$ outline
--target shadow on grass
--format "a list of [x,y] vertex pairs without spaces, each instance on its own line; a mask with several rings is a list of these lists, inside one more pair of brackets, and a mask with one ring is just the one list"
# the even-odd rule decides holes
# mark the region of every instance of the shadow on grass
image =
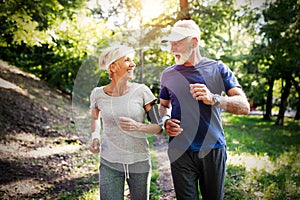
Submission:
[[73,153],[71,154],[55,154],[47,157],[35,158],[12,158],[0,160],[0,195],[6,199],[15,199],[36,198],[38,199],[43,198],[68,199],[76,199],[81,196],[86,192],[98,187],[99,173],[93,168],[95,160],[91,157],[83,157],[79,154]]
[[20,198],[41,198],[50,197],[56,199],[78,199],[78,198],[83,196],[84,193],[94,190],[94,189],[99,187],[99,173],[93,173],[95,174],[90,174],[83,177],[68,179],[64,179],[56,183],[54,187],[50,188],[39,193],[28,196],[26,195],[25,195]]
[[223,113],[224,128],[227,144],[227,148],[231,156],[231,161],[227,166],[227,172],[225,182],[225,199],[235,200],[246,199],[300,199],[299,184],[300,184],[299,173],[300,133],[300,122],[289,118],[285,118],[285,126],[278,126],[274,125],[274,121],[264,121],[261,116],[241,116],[231,115],[227,113]]
[[[43,179],[48,177],[47,171],[45,170],[43,166],[29,164],[34,162],[34,160],[30,159],[28,159],[24,161],[19,160],[19,161],[4,160],[0,160],[0,172],[1,170],[0,177],[0,185],[8,184],[14,182],[24,180],[24,179],[35,178],[38,180]],[[53,175],[52,174],[52,178],[57,176]],[[29,167],[28,164],[30,165]]]
[[224,128],[228,149],[230,151],[234,151],[238,153],[246,152],[252,154],[262,155],[266,154],[272,158],[275,159],[283,153],[289,151],[295,147],[299,147],[300,135],[300,121],[295,121],[292,119],[285,118],[285,126],[278,126],[274,125],[274,121],[268,121],[264,120],[259,116],[241,116],[231,115],[227,113],[223,113]]

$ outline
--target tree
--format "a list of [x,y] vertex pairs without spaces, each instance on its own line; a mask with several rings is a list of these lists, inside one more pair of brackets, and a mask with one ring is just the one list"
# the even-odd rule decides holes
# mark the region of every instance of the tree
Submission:
[[180,9],[179,16],[177,16],[181,19],[190,19],[191,17],[189,11],[189,7],[188,0],[180,0]]
[[0,9],[1,13],[0,18],[1,22],[0,27],[2,31],[1,40],[1,46],[20,45],[24,43],[29,46],[41,46],[42,44],[51,42],[52,38],[52,31],[48,29],[55,20],[57,18],[65,18],[72,15],[75,11],[72,9],[77,9],[83,6],[86,0],[77,1],[57,0],[37,1],[15,0],[9,0],[7,1],[2,1]]
[[[272,57],[273,61],[270,66],[269,71],[279,75],[279,77],[282,80],[282,90],[279,111],[275,124],[280,125],[284,125],[284,114],[287,107],[288,102],[288,98],[290,94],[290,90],[292,87],[292,82],[299,74],[294,72],[299,71],[300,67],[299,65],[300,61],[299,53],[300,41],[299,32],[300,22],[299,18],[300,12],[300,5],[299,1],[295,0],[278,0],[273,3],[269,3],[263,13],[265,24],[261,27],[262,34],[265,38],[264,41],[267,47],[268,57]],[[275,79],[279,78],[275,76]]]
[[85,0],[79,1],[54,0],[46,1],[12,1],[5,1],[4,6],[0,9],[4,9],[0,18],[2,22],[0,26],[4,33],[1,38],[0,54],[1,58],[25,70],[33,73],[42,79],[47,81],[54,86],[69,94],[72,92],[73,82],[84,58],[89,55],[96,53],[97,47],[106,46],[105,41],[111,36],[112,32],[108,31],[103,20],[95,19],[92,15],[91,11],[85,6]]
[[[296,120],[300,120],[300,83],[299,79],[300,75],[299,76],[300,71],[296,72],[298,75],[295,76],[297,77],[292,80],[293,82],[293,84],[296,90],[296,92],[298,95],[296,106],[296,113],[294,119]],[[296,80],[297,79],[299,80]]]

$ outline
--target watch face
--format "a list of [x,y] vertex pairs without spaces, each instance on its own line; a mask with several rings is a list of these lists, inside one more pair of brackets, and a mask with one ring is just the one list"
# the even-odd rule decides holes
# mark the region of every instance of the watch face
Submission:
[[217,101],[219,100],[215,97],[213,98],[215,103],[219,102]]
[[214,106],[218,105],[220,103],[219,96],[218,95],[214,95],[213,98],[214,102]]

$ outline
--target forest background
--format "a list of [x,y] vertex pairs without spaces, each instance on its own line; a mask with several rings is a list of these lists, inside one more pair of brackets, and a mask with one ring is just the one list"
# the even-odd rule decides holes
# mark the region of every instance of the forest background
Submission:
[[[285,124],[286,116],[292,116],[296,123],[300,116],[300,3],[296,0],[237,1],[231,0],[199,0],[195,1],[183,0],[148,1],[128,0],[100,0],[90,1],[50,0],[46,1],[5,0],[1,2],[0,27],[1,32],[0,43],[0,59],[33,75],[60,91],[61,95],[70,97],[74,114],[72,119],[75,124],[79,135],[88,128],[83,125],[87,116],[81,117],[86,113],[90,91],[93,87],[103,85],[109,81],[107,72],[99,70],[97,66],[97,59],[102,49],[113,43],[123,43],[134,47],[137,53],[135,60],[137,64],[134,81],[147,84],[157,96],[159,89],[161,71],[174,63],[173,57],[168,51],[168,46],[163,46],[160,41],[161,36],[167,33],[176,21],[182,19],[194,19],[201,29],[201,55],[214,59],[222,60],[234,71],[249,100],[253,114],[259,113],[268,123],[283,127],[289,125],[290,121]],[[82,135],[80,140],[87,141],[89,135]],[[294,152],[300,152],[298,148]]]
[[[225,63],[235,72],[249,99],[253,108],[258,108],[264,111],[266,119],[270,119],[274,110],[278,116],[275,124],[284,125],[284,114],[287,109],[297,111],[294,119],[299,119],[300,106],[299,53],[299,1],[295,0],[259,1],[245,1],[223,0],[219,1],[205,0],[191,1],[185,0],[177,1],[173,0],[163,1],[114,0],[74,1],[61,0],[35,1],[10,0],[1,2],[1,25],[0,55],[3,60],[34,74],[67,94],[72,94],[75,80],[81,66],[85,64],[96,65],[96,61],[102,49],[112,43],[123,43],[133,46],[138,53],[136,58],[137,66],[135,81],[147,84],[155,92],[159,92],[159,80],[161,71],[174,63],[172,56],[161,44],[159,39],[178,19],[194,19],[201,29],[201,55],[214,59],[220,59]],[[108,82],[107,75],[98,70],[99,86]],[[85,88],[88,92],[91,88]]]

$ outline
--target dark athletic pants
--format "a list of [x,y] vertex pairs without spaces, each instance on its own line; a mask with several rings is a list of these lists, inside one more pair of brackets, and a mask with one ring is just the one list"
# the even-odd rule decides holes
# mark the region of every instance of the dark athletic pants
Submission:
[[[198,187],[199,183],[203,200],[220,200],[224,198],[224,190],[225,168],[227,156],[225,146],[224,148],[214,149],[204,152],[195,152],[187,151],[175,161],[171,163],[171,169],[176,196],[177,200],[199,200]],[[168,151],[170,158],[172,151]]]

